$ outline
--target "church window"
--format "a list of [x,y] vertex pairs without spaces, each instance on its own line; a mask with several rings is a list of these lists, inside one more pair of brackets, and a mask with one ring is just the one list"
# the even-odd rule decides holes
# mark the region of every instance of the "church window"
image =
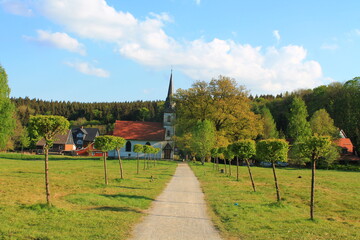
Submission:
[[125,149],[126,152],[131,152],[131,149],[132,145],[130,141],[127,141]]
[[169,114],[167,117],[167,122],[171,122],[171,116]]
[[171,130],[167,130],[167,137],[170,137],[171,136],[170,131]]
[[150,142],[146,142],[145,146],[146,145],[147,145],[151,146]]

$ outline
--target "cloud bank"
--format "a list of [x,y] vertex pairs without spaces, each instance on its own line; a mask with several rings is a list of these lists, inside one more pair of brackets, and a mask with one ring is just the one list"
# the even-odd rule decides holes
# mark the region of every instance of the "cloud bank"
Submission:
[[66,62],[65,64],[71,67],[84,74],[99,77],[106,78],[110,76],[109,72],[103,69],[99,68],[97,68],[86,62]]
[[[232,40],[224,40],[217,38],[205,42],[202,38],[189,41],[177,40],[165,33],[164,26],[172,20],[168,13],[150,14],[143,20],[138,19],[129,12],[118,11],[113,7],[109,6],[105,0],[37,0],[37,9],[39,13],[55,23],[60,25],[66,30],[80,37],[114,44],[118,53],[123,56],[146,66],[159,67],[167,67],[171,65],[191,78],[197,80],[208,80],[221,74],[234,78],[241,84],[246,85],[251,91],[269,93],[275,93],[302,88],[312,88],[324,83],[324,79],[321,66],[318,62],[307,59],[307,52],[304,47],[295,45],[276,47],[272,46],[266,47],[239,43]],[[280,42],[280,32],[276,30],[272,34]],[[91,68],[84,64],[81,69],[86,73]]]

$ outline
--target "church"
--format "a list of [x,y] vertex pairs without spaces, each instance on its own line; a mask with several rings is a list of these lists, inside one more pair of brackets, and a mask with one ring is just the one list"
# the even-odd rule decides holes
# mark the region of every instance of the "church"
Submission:
[[[160,148],[161,150],[156,157],[163,159],[173,159],[174,155],[174,142],[173,137],[175,134],[175,104],[173,100],[173,91],[172,74],[171,72],[167,97],[165,101],[163,122],[154,122],[132,121],[122,121],[116,120],[114,128],[113,135],[126,139],[126,143],[119,153],[122,158],[137,158],[137,153],[133,152],[134,146],[135,144],[150,145],[156,148]],[[109,157],[117,158],[117,152],[114,150],[109,152]],[[139,157],[143,158],[144,154],[140,152]]]

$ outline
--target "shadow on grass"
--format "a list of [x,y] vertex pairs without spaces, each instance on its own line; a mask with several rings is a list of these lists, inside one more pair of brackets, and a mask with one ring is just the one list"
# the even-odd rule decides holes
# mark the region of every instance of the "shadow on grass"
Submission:
[[102,194],[99,196],[103,196],[109,198],[124,198],[137,199],[148,200],[152,201],[155,199],[143,196],[133,195],[117,194]]
[[[13,160],[32,161],[44,161],[44,155],[28,155],[24,154],[24,155],[19,154],[15,154],[7,153],[9,154],[4,153],[6,154],[0,154],[0,158],[2,159]],[[68,160],[82,161],[83,160],[94,160],[99,161],[99,157],[83,157],[73,156],[75,157],[69,156],[53,155],[49,155],[49,161]]]
[[135,189],[133,190],[138,189],[144,189],[149,190],[154,188],[142,187],[135,187],[121,186],[115,186],[115,187],[127,189]]
[[93,208],[90,210],[104,211],[121,212],[129,212],[142,213],[142,212],[132,208],[124,207],[113,207],[105,206],[103,207]]

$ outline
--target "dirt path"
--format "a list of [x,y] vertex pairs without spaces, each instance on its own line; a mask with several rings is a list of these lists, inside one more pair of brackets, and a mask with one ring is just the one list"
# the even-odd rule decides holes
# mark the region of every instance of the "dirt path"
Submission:
[[132,240],[201,240],[219,240],[221,239],[206,212],[206,205],[204,200],[204,196],[201,190],[200,185],[197,179],[190,168],[186,163],[180,163],[177,168],[174,176],[164,191],[155,201],[152,208],[149,211],[149,215],[145,217],[144,221],[135,227]]

